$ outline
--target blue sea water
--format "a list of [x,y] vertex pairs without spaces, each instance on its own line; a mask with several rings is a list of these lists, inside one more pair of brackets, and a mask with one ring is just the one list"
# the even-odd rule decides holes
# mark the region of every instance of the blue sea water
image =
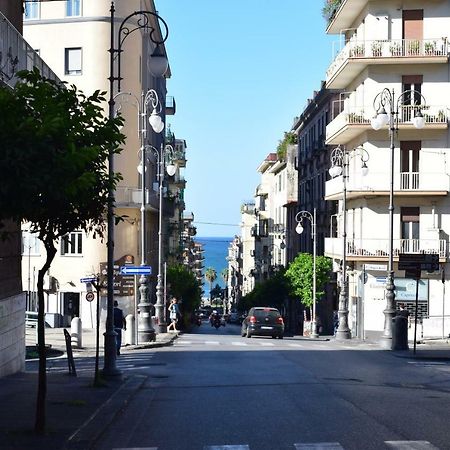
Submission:
[[209,283],[204,278],[204,274],[207,268],[212,267],[216,270],[217,278],[213,284],[213,288],[217,283],[223,288],[225,285],[220,275],[222,270],[228,267],[228,264],[226,258],[228,255],[228,247],[233,238],[221,237],[196,237],[195,241],[203,244],[204,254],[205,262],[204,260],[203,279],[205,283],[203,288],[205,292],[204,296],[209,296]]

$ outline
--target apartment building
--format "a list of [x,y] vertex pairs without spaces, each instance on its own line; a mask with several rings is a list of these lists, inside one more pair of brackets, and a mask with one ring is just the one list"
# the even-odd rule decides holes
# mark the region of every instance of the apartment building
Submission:
[[[121,93],[115,92],[116,112],[122,115],[126,122],[122,131],[127,137],[123,152],[115,158],[115,170],[121,173],[123,177],[115,194],[117,215],[124,216],[125,220],[116,226],[114,256],[116,267],[125,264],[140,264],[144,252],[146,261],[153,268],[151,293],[153,297],[158,264],[158,226],[159,204],[157,169],[158,155],[156,151],[145,151],[145,186],[142,186],[141,176],[136,169],[143,157],[139,147],[143,145],[150,145],[159,150],[164,143],[164,133],[154,133],[145,120],[144,113],[149,115],[153,111],[144,104],[145,96],[151,89],[156,91],[159,101],[157,109],[165,123],[167,114],[173,114],[175,109],[174,101],[166,107],[166,78],[170,76],[170,68],[162,78],[155,78],[148,69],[148,62],[155,45],[144,28],[129,35],[124,42],[121,57]],[[110,0],[69,0],[45,2],[35,1],[27,2],[24,19],[24,35],[33,47],[55,71],[61,79],[74,84],[88,95],[96,90],[109,91],[110,61]],[[86,285],[80,282],[81,278],[102,272],[106,265],[106,242],[76,230],[60,241],[58,253],[51,268],[46,287],[46,319],[52,326],[67,325],[74,316],[80,316],[84,327],[95,326],[95,314],[91,314],[93,307],[86,299]],[[24,285],[31,292],[35,291],[34,275],[43,262],[43,247],[24,227],[24,248],[22,268]],[[115,297],[126,313],[133,313],[135,308],[135,285],[133,277],[126,277],[115,274]],[[124,0],[115,2],[116,32],[120,23],[134,11],[145,10],[155,12],[154,0]],[[142,248],[142,240],[141,205],[145,211],[145,238],[146,248]],[[155,29],[158,36],[162,34],[159,24],[152,15],[149,25]],[[102,296],[101,306],[103,326],[106,309],[106,297]],[[136,25],[135,19],[130,19],[130,26]],[[109,110],[105,101],[105,114]],[[141,199],[145,189],[145,201]],[[27,308],[34,307],[31,301]]]
[[[339,109],[326,128],[326,144],[344,150],[347,158],[346,184],[347,218],[345,230],[343,218],[344,183],[342,175],[326,182],[325,199],[339,202],[338,226],[335,233],[325,240],[325,254],[333,258],[338,266],[343,257],[342,233],[347,235],[346,255],[349,290],[349,324],[353,336],[366,337],[383,335],[394,312],[386,297],[386,279],[390,255],[393,259],[395,294],[394,309],[401,302],[413,313],[415,309],[415,280],[398,268],[399,254],[433,253],[439,256],[440,271],[429,273],[422,271],[418,291],[418,315],[424,336],[447,336],[450,331],[450,299],[448,293],[448,251],[450,228],[449,173],[449,143],[448,114],[450,103],[449,55],[450,3],[445,0],[426,2],[414,0],[395,1],[344,0],[335,2],[326,29],[328,34],[334,34],[342,46],[327,70],[325,87],[342,92]],[[371,119],[382,110],[381,99],[387,112],[394,111],[395,129],[392,149],[388,127],[380,125],[373,129]],[[415,118],[422,114],[426,125],[421,129],[414,128]],[[364,177],[361,169],[361,154],[365,155],[368,172]],[[380,94],[384,89],[388,90],[393,102]],[[391,183],[393,195],[392,206],[390,202]],[[389,168],[393,157],[393,173]]]
[[[0,240],[0,377],[23,370],[25,366],[25,320],[26,298],[22,291],[21,269],[21,246],[20,227],[12,223],[6,223],[4,229],[8,234],[8,240]],[[2,57],[2,62],[0,70],[0,84],[13,89],[17,80],[16,75],[17,71],[37,67],[50,78],[57,79],[56,75],[33,50],[22,37],[22,3],[14,0],[0,0],[0,53]]]
[[[295,213],[302,211],[307,211],[313,214],[316,209],[316,251],[318,256],[324,255],[325,245],[325,237],[330,235],[331,228],[336,226],[337,201],[325,201],[325,183],[329,177],[328,172],[332,147],[325,144],[326,127],[332,118],[335,110],[340,104],[340,95],[337,91],[326,89],[325,82],[322,82],[320,90],[314,92],[301,113],[294,121],[292,131],[297,136],[298,148],[297,160],[298,178],[298,200],[295,205],[295,212],[289,215],[288,232],[292,237],[288,242],[288,249],[293,258],[299,253],[313,253],[313,244],[312,225],[310,221],[303,221],[304,232],[300,235],[295,232]],[[333,311],[337,309],[336,283],[334,276],[327,287],[325,297],[318,302],[317,314],[320,318],[322,326],[327,333],[332,333],[333,329],[332,319]]]

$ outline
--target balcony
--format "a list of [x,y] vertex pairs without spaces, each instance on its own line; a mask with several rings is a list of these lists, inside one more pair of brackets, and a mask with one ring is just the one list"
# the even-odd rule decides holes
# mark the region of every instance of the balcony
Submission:
[[415,64],[448,63],[448,43],[446,38],[437,38],[422,40],[400,39],[362,41],[354,40],[350,40],[338,54],[327,70],[326,77],[326,87],[329,89],[345,89],[357,75],[369,65],[380,64]]
[[[347,239],[347,258],[350,260],[365,260],[388,261],[389,252],[389,239]],[[434,253],[439,254],[439,258],[443,259],[447,258],[447,244],[445,240],[439,239],[393,239],[393,254],[394,258],[398,258],[399,253],[405,253],[410,254],[421,253],[430,254]],[[343,243],[343,238],[325,238],[325,255],[332,258],[342,259]]]
[[342,30],[351,28],[363,9],[368,2],[368,0],[342,0],[339,2],[335,2],[337,3],[335,11],[332,15],[330,19],[327,27],[326,32],[330,34],[334,34],[341,33]]
[[[356,107],[350,106],[346,106],[346,100],[336,102],[334,109],[332,119],[326,128],[326,144],[331,145],[344,145],[351,141],[364,132],[372,130],[370,119],[374,116],[375,112],[372,105],[366,107],[362,106]],[[398,119],[398,126],[400,130],[414,129],[412,121],[419,109],[422,112],[426,122],[425,128],[429,130],[439,130],[448,128],[448,115],[446,106],[427,105],[426,107],[421,107],[414,105],[400,105],[400,109]]]
[[[142,189],[135,187],[125,187],[121,186],[116,189],[115,196],[115,206],[118,208],[138,208],[140,209],[142,201]],[[146,206],[146,210],[155,212],[159,211],[158,205],[157,194],[152,190],[146,189],[146,196],[145,200]]]
[[26,41],[23,37],[7,19],[1,12],[0,15],[0,81],[6,84],[13,88],[17,81],[16,73],[21,70],[30,70],[34,67],[37,67],[42,75],[47,78],[58,81],[60,80],[56,75]]
[[[433,196],[444,196],[448,195],[450,188],[450,179],[442,164],[442,171],[430,172],[402,172],[394,174],[394,194],[398,197],[403,196],[416,197]],[[353,199],[363,197],[389,196],[390,178],[389,173],[385,172],[370,172],[365,177],[358,173],[350,173],[347,182],[347,199]],[[341,200],[343,197],[343,183],[342,176],[331,179],[325,183],[325,200]]]

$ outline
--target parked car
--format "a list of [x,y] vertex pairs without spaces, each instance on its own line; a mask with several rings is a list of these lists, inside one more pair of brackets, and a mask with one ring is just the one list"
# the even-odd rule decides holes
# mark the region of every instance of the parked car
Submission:
[[269,307],[252,307],[243,321],[241,329],[241,336],[249,338],[252,336],[270,336],[273,338],[277,338],[282,339],[284,335],[284,324],[283,319],[278,309]]

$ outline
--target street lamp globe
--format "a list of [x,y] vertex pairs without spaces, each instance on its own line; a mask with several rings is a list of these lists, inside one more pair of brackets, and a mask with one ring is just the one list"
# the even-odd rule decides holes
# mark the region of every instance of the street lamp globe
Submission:
[[380,116],[376,115],[371,119],[371,125],[374,130],[379,131],[377,130],[381,129],[382,125],[379,119],[379,117]]
[[299,222],[296,227],[295,230],[297,234],[302,234],[304,230],[304,229],[301,224],[300,222]]
[[367,175],[369,171],[369,169],[366,163],[367,162],[363,162],[361,169],[361,172],[362,176],[367,176]]
[[160,45],[157,45],[151,56],[148,59],[147,66],[151,73],[157,78],[162,77],[166,72],[168,68],[168,60],[166,56],[162,51]]
[[149,122],[153,129],[156,133],[160,133],[164,128],[164,123],[159,115],[156,111],[157,110],[153,110],[149,118]]
[[416,114],[412,121],[413,124],[416,129],[423,129],[425,125],[425,119],[422,114],[420,110],[419,110]]
[[171,163],[166,166],[166,171],[169,176],[171,176],[175,175],[176,171],[176,165],[172,163]]
[[334,178],[341,175],[342,173],[342,167],[338,165],[334,165],[329,169],[329,173],[332,178]]

